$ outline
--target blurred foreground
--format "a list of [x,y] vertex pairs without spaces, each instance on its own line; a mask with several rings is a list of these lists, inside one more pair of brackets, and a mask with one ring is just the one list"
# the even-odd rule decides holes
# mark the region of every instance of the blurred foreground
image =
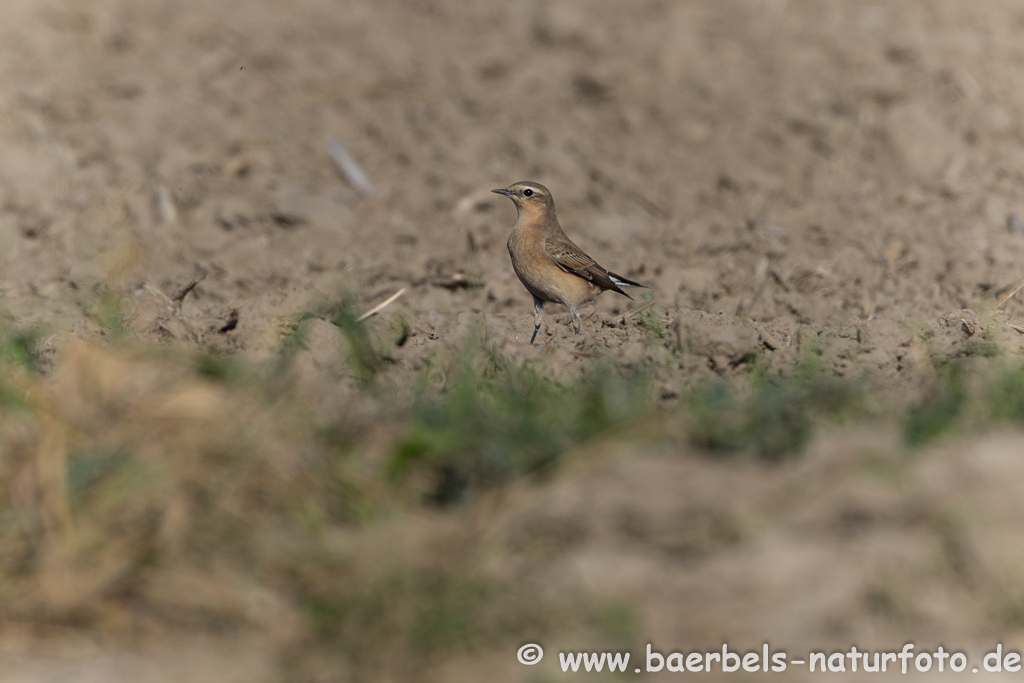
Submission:
[[[770,647],[795,652],[944,645],[980,658],[990,641],[1011,644],[1024,626],[1017,539],[1024,517],[1016,486],[1024,411],[1024,367],[998,350],[1016,332],[991,330],[985,353],[930,356],[934,375],[920,398],[904,405],[872,395],[871,379],[841,379],[819,367],[824,350],[812,347],[799,364],[776,373],[755,353],[731,379],[710,376],[671,398],[658,389],[704,357],[654,334],[647,343],[658,360],[625,369],[595,358],[555,380],[554,358],[515,363],[478,330],[425,365],[411,390],[389,382],[388,322],[357,323],[344,302],[299,319],[274,356],[262,363],[125,341],[71,343],[42,365],[35,337],[7,330],[2,363],[3,494],[0,535],[6,680],[36,680],[32,671],[73,671],[77,680],[458,680],[523,678],[514,653],[523,642],[542,642],[551,656],[537,668],[543,680],[557,673],[557,651],[629,650],[638,658],[650,641],[664,651]],[[302,373],[310,330],[332,331],[352,386]],[[961,435],[940,446],[932,442],[950,430]]]

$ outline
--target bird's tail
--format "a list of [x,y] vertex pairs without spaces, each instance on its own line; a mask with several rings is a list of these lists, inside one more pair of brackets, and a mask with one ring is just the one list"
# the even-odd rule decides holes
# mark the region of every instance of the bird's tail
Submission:
[[608,272],[609,277],[617,286],[628,286],[646,288],[650,288],[647,286],[642,284],[628,279],[612,272]]

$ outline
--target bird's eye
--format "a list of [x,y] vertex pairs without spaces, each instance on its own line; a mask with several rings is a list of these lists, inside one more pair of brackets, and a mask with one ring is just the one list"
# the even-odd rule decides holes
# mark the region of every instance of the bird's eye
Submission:
[[527,197],[529,197],[533,196],[534,192],[532,189],[528,188],[523,190],[523,195]]

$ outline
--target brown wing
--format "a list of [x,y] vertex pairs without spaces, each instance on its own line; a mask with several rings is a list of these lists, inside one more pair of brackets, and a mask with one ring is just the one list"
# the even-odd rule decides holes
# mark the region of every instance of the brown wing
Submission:
[[556,263],[563,270],[588,280],[604,289],[616,292],[632,298],[614,282],[607,271],[572,242],[567,239],[553,238],[548,237],[544,243],[545,251]]

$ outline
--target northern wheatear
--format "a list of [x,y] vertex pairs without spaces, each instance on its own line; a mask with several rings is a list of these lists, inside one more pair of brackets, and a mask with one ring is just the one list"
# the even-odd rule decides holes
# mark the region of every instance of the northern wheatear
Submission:
[[606,290],[612,290],[632,299],[620,286],[647,287],[606,270],[569,239],[559,225],[552,196],[547,188],[537,182],[521,181],[502,189],[491,191],[509,197],[517,207],[518,219],[507,243],[514,269],[521,282],[533,296],[535,309],[535,327],[530,344],[534,341],[541,325],[544,302],[562,303],[571,314],[574,331],[579,335],[581,324],[577,308]]

